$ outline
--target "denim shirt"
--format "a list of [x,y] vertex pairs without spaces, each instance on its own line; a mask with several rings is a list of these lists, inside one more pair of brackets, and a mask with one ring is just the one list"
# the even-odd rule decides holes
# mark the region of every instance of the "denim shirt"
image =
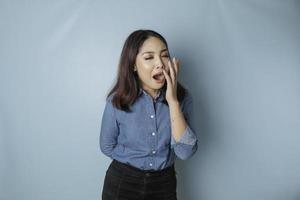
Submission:
[[183,160],[187,159],[193,155],[197,149],[197,139],[194,128],[193,117],[193,105],[192,98],[188,91],[180,106],[186,120],[187,126],[179,141],[175,141],[172,135],[170,117],[169,107],[162,102],[164,99],[164,92],[159,92],[159,95],[153,99],[145,90],[140,89],[138,97],[131,107],[132,112],[126,112],[113,107],[112,102],[112,95],[107,98],[102,118],[101,128],[99,141],[101,151],[107,156],[111,158],[138,168],[144,170],[160,170],[171,166],[174,162],[176,157]]

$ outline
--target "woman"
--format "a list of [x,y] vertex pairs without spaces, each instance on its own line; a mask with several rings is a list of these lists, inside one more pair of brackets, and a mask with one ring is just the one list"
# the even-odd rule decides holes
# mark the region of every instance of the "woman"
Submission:
[[192,156],[197,151],[197,140],[192,121],[192,98],[188,92],[177,80],[179,69],[179,59],[170,59],[167,41],[158,33],[151,30],[136,30],[128,36],[123,47],[119,63],[117,82],[108,95],[102,119],[100,138],[100,147],[102,152],[112,160],[105,177],[102,195],[102,200],[135,200],[146,200],[176,200],[176,187],[177,183],[174,166],[174,161],[176,157],[184,160]]

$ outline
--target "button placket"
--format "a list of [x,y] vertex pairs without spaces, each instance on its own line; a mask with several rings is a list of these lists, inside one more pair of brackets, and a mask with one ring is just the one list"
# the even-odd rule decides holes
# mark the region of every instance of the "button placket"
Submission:
[[156,120],[157,120],[155,109],[155,102],[153,103],[152,97],[149,102],[148,100],[149,105],[147,107],[149,108],[147,109],[149,114],[151,127],[152,131],[149,133],[151,134],[150,137],[150,147],[148,163],[148,167],[152,170],[155,165],[155,157],[154,157],[156,153],[155,149],[157,148],[157,124]]
[[150,156],[148,165],[151,169],[155,164],[155,161],[153,157],[151,156]]

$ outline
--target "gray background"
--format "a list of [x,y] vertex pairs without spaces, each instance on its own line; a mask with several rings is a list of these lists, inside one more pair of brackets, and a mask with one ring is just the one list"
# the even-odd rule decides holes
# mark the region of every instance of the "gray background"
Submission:
[[180,81],[191,90],[194,98],[199,149],[196,155],[189,160],[177,162],[179,200],[300,200],[300,65],[300,2],[295,0],[245,0],[153,1],[130,0],[124,1],[75,1],[70,0],[48,1],[18,1],[0,0],[0,7],[0,200],[65,200],[100,199],[105,172],[110,162],[99,150],[98,142],[101,118],[105,103],[105,96],[115,80],[118,61],[122,46],[129,33],[136,29],[143,28],[153,29],[165,36],[169,43],[171,53],[182,61]]

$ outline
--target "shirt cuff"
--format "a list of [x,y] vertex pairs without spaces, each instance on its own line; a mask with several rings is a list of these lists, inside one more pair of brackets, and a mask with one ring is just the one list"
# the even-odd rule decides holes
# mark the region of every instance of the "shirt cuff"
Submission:
[[194,145],[196,143],[197,139],[194,133],[190,128],[191,127],[187,126],[183,134],[179,140],[180,141],[176,142],[173,136],[173,135],[172,133],[171,140],[171,144],[172,146],[177,144],[180,143],[188,145]]

